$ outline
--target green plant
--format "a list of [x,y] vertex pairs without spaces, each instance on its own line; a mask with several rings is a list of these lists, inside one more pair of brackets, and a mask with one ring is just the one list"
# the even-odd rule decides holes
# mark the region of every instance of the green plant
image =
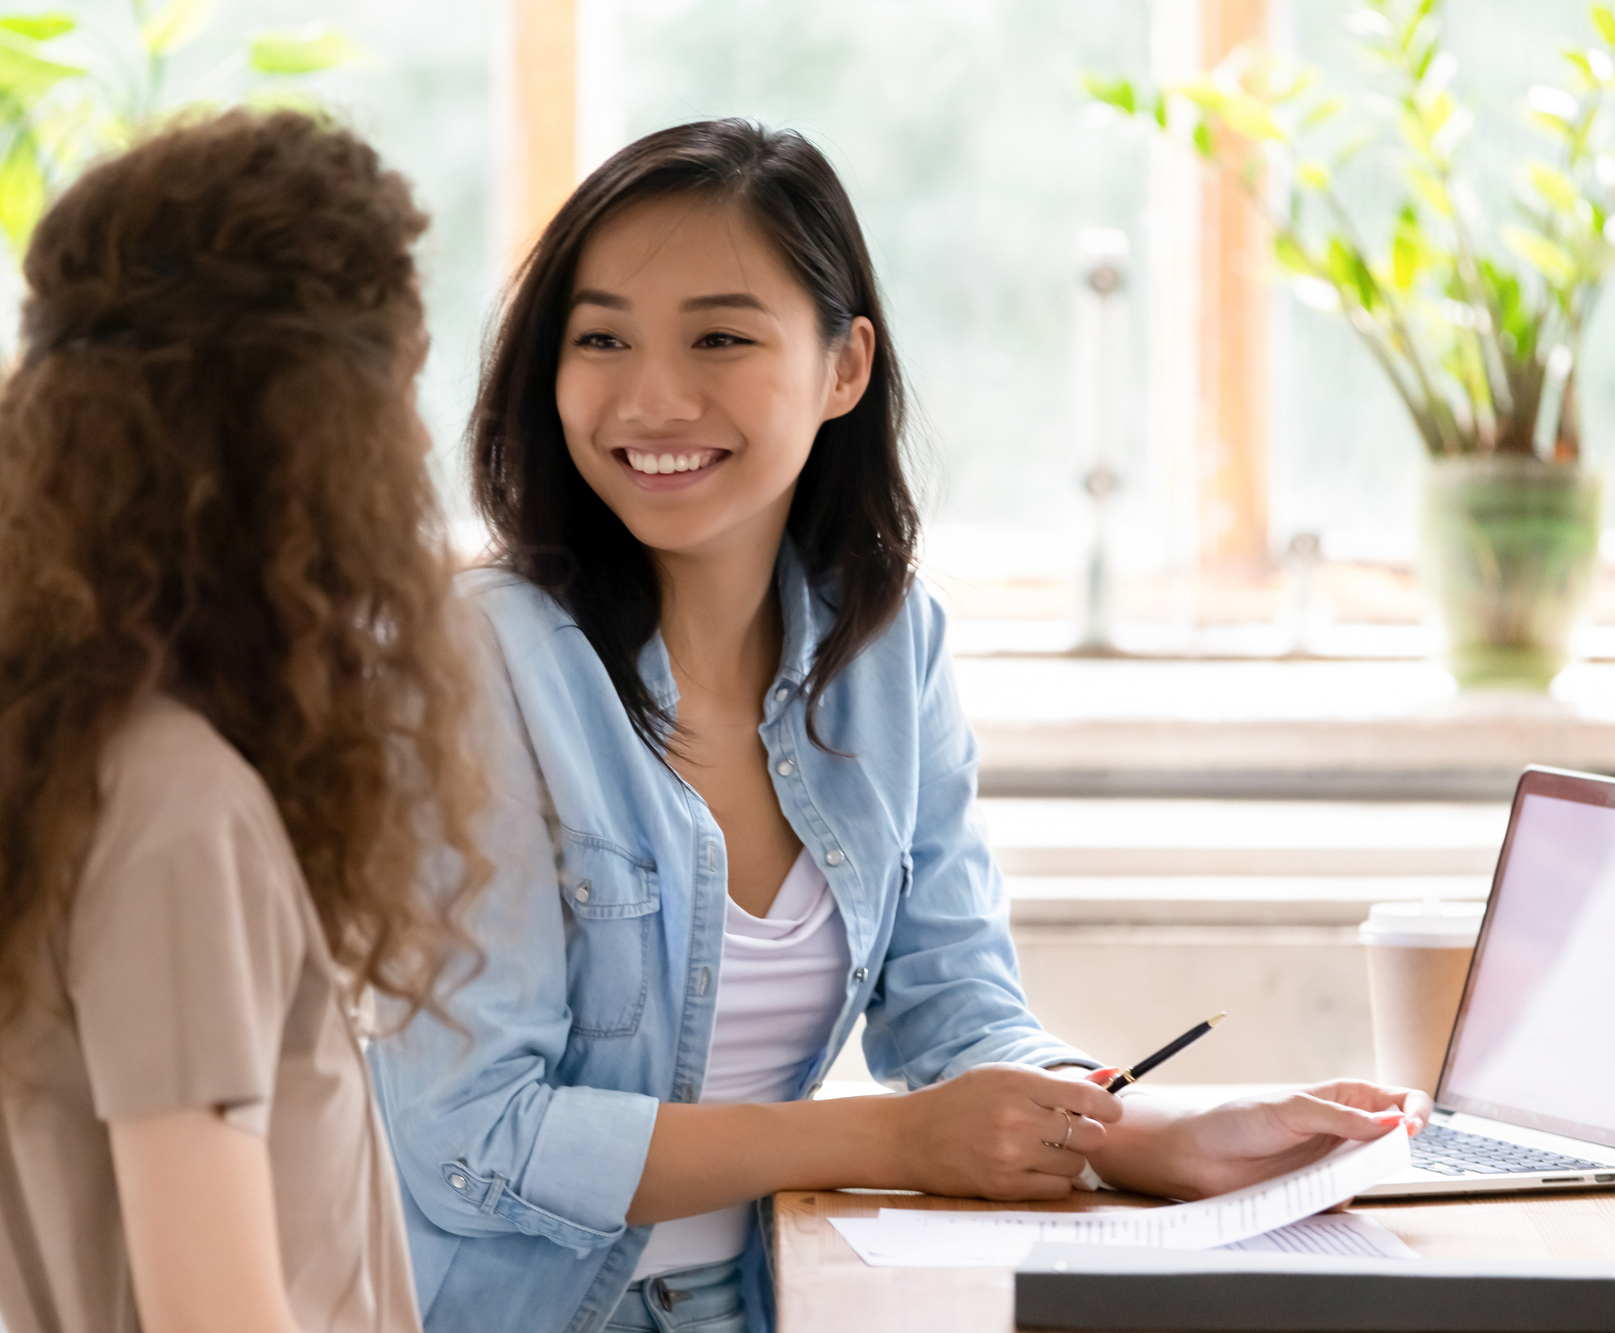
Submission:
[[1206,76],[1149,93],[1125,79],[1086,78],[1089,93],[1119,111],[1188,138],[1201,155],[1241,184],[1271,222],[1275,258],[1316,305],[1326,298],[1344,313],[1390,379],[1432,455],[1533,454],[1569,462],[1580,456],[1573,383],[1583,326],[1615,251],[1615,10],[1601,2],[1590,7],[1594,40],[1564,52],[1565,84],[1531,88],[1527,115],[1545,137],[1545,152],[1521,164],[1516,219],[1489,233],[1472,191],[1459,173],[1459,155],[1475,119],[1450,88],[1457,61],[1441,44],[1442,0],[1370,0],[1347,19],[1384,79],[1402,199],[1388,234],[1371,239],[1343,202],[1335,180],[1344,167],[1383,135],[1338,133],[1348,100],[1324,87],[1316,72],[1258,48],[1241,48]]
[[[204,32],[213,16],[214,0],[130,0],[134,50],[115,31],[87,31],[76,16],[66,11],[0,16],[0,231],[15,264],[49,198],[96,155],[122,146],[147,120],[174,108],[166,87],[170,59]],[[244,70],[257,76],[254,101],[302,100],[293,83],[299,78],[352,60],[358,52],[341,33],[322,25],[303,31],[261,31],[217,69],[203,86]],[[87,36],[100,40],[93,46],[81,40]],[[110,50],[112,60],[94,58]]]

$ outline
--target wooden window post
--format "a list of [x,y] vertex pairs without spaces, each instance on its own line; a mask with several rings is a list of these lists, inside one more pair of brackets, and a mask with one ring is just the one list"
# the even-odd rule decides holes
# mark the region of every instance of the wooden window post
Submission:
[[498,244],[511,266],[519,262],[576,184],[577,95],[577,0],[506,0],[505,30],[493,53],[496,96],[496,141],[501,145],[497,194]]
[[[1261,572],[1268,560],[1268,457],[1269,411],[1270,238],[1267,225],[1236,182],[1207,169],[1201,199],[1199,438],[1201,457],[1198,522],[1200,567],[1204,573],[1237,577]],[[1268,40],[1268,0],[1199,0],[1202,67],[1210,71],[1241,44]]]

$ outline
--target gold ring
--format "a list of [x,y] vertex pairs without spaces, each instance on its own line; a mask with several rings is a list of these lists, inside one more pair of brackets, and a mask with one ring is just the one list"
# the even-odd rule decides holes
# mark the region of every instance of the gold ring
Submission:
[[1068,1147],[1074,1127],[1070,1114],[1063,1108],[1053,1108],[1066,1118],[1066,1132],[1064,1138],[1060,1143],[1044,1140],[1044,1145],[1061,1151]]

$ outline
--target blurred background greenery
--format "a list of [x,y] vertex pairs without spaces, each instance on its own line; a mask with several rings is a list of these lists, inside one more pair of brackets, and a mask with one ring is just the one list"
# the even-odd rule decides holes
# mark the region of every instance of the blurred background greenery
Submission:
[[[1149,71],[1152,5],[1088,0],[823,0],[808,6],[749,0],[582,0],[590,38],[603,48],[581,104],[596,155],[646,130],[699,116],[740,113],[799,127],[823,145],[844,173],[873,243],[922,410],[933,467],[932,540],[963,573],[1067,574],[1074,569],[1085,508],[1078,491],[1070,405],[1079,229],[1116,227],[1132,241],[1130,407],[1116,556],[1124,576],[1152,572],[1170,546],[1165,508],[1143,482],[1153,415],[1174,387],[1147,380],[1150,202],[1147,196],[1148,129],[1088,105],[1077,90],[1082,70]],[[1301,304],[1275,282],[1273,307],[1269,546],[1278,559],[1295,533],[1317,533],[1328,559],[1408,566],[1415,556],[1421,449],[1405,411],[1344,320]],[[1589,31],[1584,0],[1450,0],[1446,43],[1458,60],[1452,89],[1478,116],[1463,159],[1489,221],[1508,221],[1520,163],[1542,146],[1525,113],[1529,87],[1562,78],[1561,48]],[[1273,44],[1371,108],[1384,80],[1346,24],[1357,5],[1341,0],[1282,0],[1272,6]],[[1580,385],[1588,465],[1606,468],[1615,438],[1615,316],[1600,304],[1590,319]],[[1372,228],[1389,231],[1403,192],[1389,151],[1362,153],[1338,182],[1347,203]]]
[[[1071,578],[1086,512],[1078,487],[1071,395],[1078,230],[1118,228],[1132,241],[1127,428],[1116,558],[1124,574],[1146,575],[1162,562],[1170,520],[1143,477],[1152,423],[1172,385],[1151,384],[1147,373],[1149,264],[1148,131],[1094,107],[1079,86],[1084,69],[1149,71],[1153,3],[1063,0],[578,0],[580,170],[644,131],[693,118],[737,114],[803,130],[827,151],[844,175],[870,236],[915,392],[933,546],[969,577]],[[495,242],[496,80],[504,0],[228,0],[192,42],[172,56],[164,85],[169,99],[238,97],[261,85],[239,56],[253,32],[332,24],[362,52],[357,59],[306,79],[306,87],[366,133],[413,181],[435,220],[423,254],[434,344],[422,396],[446,491],[465,514],[455,450],[473,391],[477,353],[504,274]],[[1405,565],[1414,554],[1419,449],[1402,408],[1347,326],[1299,303],[1274,284],[1270,547],[1281,554],[1295,532],[1317,533],[1328,558]],[[1466,159],[1488,217],[1502,217],[1533,134],[1523,115],[1526,89],[1557,74],[1560,46],[1587,26],[1582,0],[1450,0],[1447,41],[1459,60],[1452,86],[1479,116]],[[1372,93],[1374,77],[1344,23],[1353,6],[1340,0],[1274,0],[1274,39],[1347,92]],[[1615,318],[1600,304],[1590,322],[1580,385],[1589,463],[1606,467],[1615,433]],[[55,7],[83,19],[85,31],[60,40],[61,58],[111,67],[133,46],[129,0],[65,0],[54,6],[5,6],[17,14]],[[1339,182],[1352,209],[1388,227],[1399,197],[1390,163],[1365,153]]]
[[[490,195],[494,116],[488,79],[499,0],[462,0],[450,7],[424,0],[230,0],[167,7],[161,0],[48,0],[28,6],[6,5],[3,12],[14,14],[60,13],[77,21],[76,29],[39,46],[41,56],[88,70],[106,94],[97,101],[104,116],[135,115],[193,103],[301,96],[320,102],[367,135],[412,182],[433,219],[421,256],[434,345],[421,387],[421,406],[438,446],[433,461],[456,514],[466,514],[456,448],[474,388],[480,337],[497,292]],[[176,41],[163,59],[160,84],[152,86],[149,42],[142,39],[140,18],[160,23],[171,15]],[[4,347],[10,348],[17,292],[14,273],[5,272]],[[102,143],[117,142],[118,125],[91,125]],[[294,81],[274,71],[307,71]]]

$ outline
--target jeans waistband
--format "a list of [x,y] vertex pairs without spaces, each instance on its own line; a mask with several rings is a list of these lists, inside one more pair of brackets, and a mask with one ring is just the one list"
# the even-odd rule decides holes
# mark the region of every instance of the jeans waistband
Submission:
[[699,1328],[702,1333],[741,1333],[745,1325],[744,1303],[740,1291],[740,1264],[738,1259],[669,1272],[632,1283],[605,1326],[612,1333],[676,1333],[680,1330]]

